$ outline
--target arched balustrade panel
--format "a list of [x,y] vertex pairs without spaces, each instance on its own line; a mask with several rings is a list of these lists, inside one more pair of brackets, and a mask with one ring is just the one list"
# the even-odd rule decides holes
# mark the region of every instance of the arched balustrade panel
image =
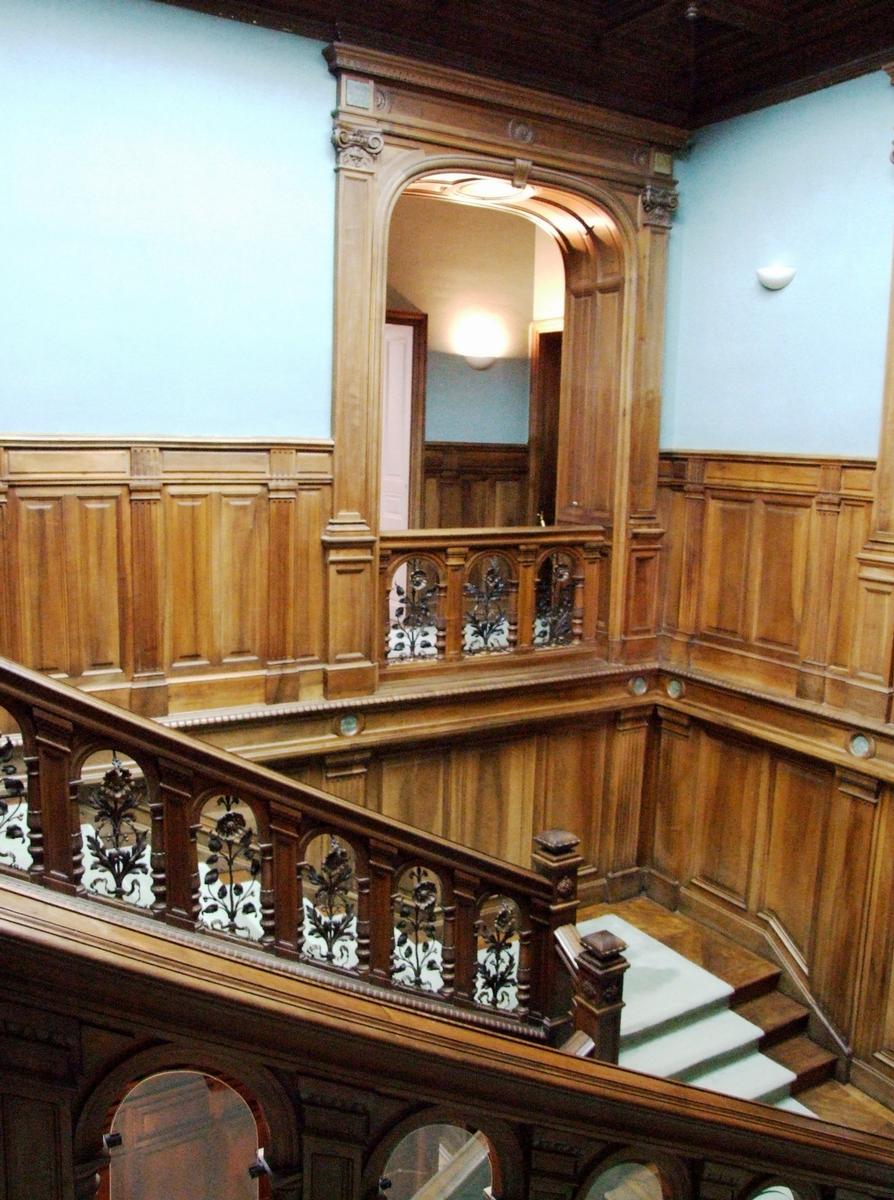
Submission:
[[435,558],[423,554],[406,558],[398,559],[388,572],[386,587],[386,639],[385,656],[387,662],[432,659],[443,656],[444,609],[444,585],[442,569]]
[[522,934],[522,915],[517,904],[506,896],[489,896],[479,903],[475,930],[477,942],[476,948],[475,1001],[478,1005],[514,1012],[521,1007],[526,997],[520,994]]
[[392,964],[392,981],[399,985],[423,991],[439,993],[444,986],[445,943],[444,891],[442,882],[435,872],[418,864],[405,867],[398,875],[396,889],[392,897],[394,928]]
[[508,557],[502,554],[482,554],[472,559],[467,569],[463,588],[464,598],[462,641],[463,653],[469,655],[510,650],[515,646],[517,635],[517,603],[518,581],[517,571]]
[[88,895],[119,902],[143,909],[152,908],[156,900],[153,861],[154,841],[160,841],[160,829],[154,829],[151,797],[146,777],[139,764],[116,748],[90,751],[82,757],[73,790],[80,840],[81,870],[80,885]]
[[0,734],[0,867],[28,871],[33,864],[27,788],[27,773],[24,758],[25,752],[22,733],[14,717],[5,709],[0,709],[0,728],[10,731]]
[[352,971],[358,966],[358,886],[355,850],[344,838],[331,832],[313,834],[304,845],[303,860],[298,864],[302,892],[300,916],[299,946],[302,956],[308,960]]
[[196,834],[197,863],[199,886],[198,916],[200,925],[212,931],[257,942],[268,940],[264,908],[265,880],[257,817],[249,804],[232,794],[214,794],[202,802]]
[[549,551],[539,560],[535,593],[535,612],[533,630],[533,644],[537,647],[567,646],[580,639],[577,593],[579,586],[578,557],[569,551]]

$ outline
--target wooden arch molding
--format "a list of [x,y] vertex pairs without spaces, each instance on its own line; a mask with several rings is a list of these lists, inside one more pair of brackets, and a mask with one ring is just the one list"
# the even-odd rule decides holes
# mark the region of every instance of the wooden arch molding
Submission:
[[396,1122],[380,1138],[368,1158],[364,1167],[360,1193],[363,1200],[375,1200],[379,1193],[378,1182],[384,1172],[389,1156],[405,1137],[416,1130],[432,1125],[451,1125],[466,1129],[473,1129],[484,1134],[493,1150],[492,1162],[495,1200],[520,1200],[526,1194],[523,1150],[520,1141],[509,1125],[475,1109],[458,1109],[447,1106],[437,1106],[418,1110]]
[[333,514],[324,536],[327,560],[328,697],[374,691],[377,683],[375,611],[381,411],[382,331],[384,327],[388,237],[393,206],[403,190],[438,172],[464,172],[526,181],[536,193],[526,207],[558,235],[566,266],[566,302],[557,505],[559,524],[604,526],[610,532],[609,603],[604,641],[610,659],[637,662],[655,651],[660,530],[657,519],[658,444],[667,233],[677,201],[672,178],[674,150],[687,141],[683,131],[520,88],[356,47],[335,45],[326,54],[340,87],[333,136],[337,165],[335,309],[333,381]]
[[690,1171],[684,1161],[664,1151],[639,1143],[622,1147],[615,1147],[601,1154],[587,1165],[579,1187],[575,1193],[574,1200],[587,1200],[588,1193],[594,1182],[605,1172],[613,1167],[625,1164],[654,1166],[658,1172],[664,1200],[691,1200],[693,1189]]
[[248,1103],[253,1112],[260,1115],[269,1135],[269,1145],[265,1146],[266,1158],[275,1175],[292,1176],[300,1159],[300,1138],[295,1105],[280,1084],[270,1072],[239,1056],[204,1049],[190,1050],[170,1044],[139,1051],[119,1062],[102,1077],[85,1098],[75,1124],[73,1140],[74,1158],[84,1197],[92,1196],[91,1180],[107,1163],[102,1140],[109,1127],[111,1116],[133,1085],[157,1073],[176,1070],[193,1071],[219,1079],[237,1091]]

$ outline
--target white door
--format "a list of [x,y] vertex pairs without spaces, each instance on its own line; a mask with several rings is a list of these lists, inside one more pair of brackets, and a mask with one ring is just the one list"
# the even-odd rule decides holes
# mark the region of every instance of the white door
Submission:
[[412,325],[385,324],[383,379],[383,405],[380,527],[383,531],[408,529],[409,523],[409,491],[414,329]]

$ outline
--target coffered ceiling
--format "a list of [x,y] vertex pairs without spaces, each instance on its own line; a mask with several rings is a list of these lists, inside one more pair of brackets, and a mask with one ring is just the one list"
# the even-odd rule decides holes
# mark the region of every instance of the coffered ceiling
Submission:
[[168,3],[332,41],[350,42],[533,86],[623,111],[692,127],[852,76],[894,60],[894,0],[587,0],[581,4],[557,0],[215,0],[161,0]]

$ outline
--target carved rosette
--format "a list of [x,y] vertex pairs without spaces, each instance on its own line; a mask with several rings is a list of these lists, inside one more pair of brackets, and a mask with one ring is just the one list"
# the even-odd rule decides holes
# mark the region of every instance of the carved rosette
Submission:
[[641,224],[661,228],[670,228],[674,214],[678,208],[679,198],[674,187],[660,186],[649,182],[640,193]]
[[370,171],[375,169],[378,157],[384,146],[384,136],[381,130],[364,127],[352,128],[338,125],[333,129],[332,142],[336,152],[337,166]]

